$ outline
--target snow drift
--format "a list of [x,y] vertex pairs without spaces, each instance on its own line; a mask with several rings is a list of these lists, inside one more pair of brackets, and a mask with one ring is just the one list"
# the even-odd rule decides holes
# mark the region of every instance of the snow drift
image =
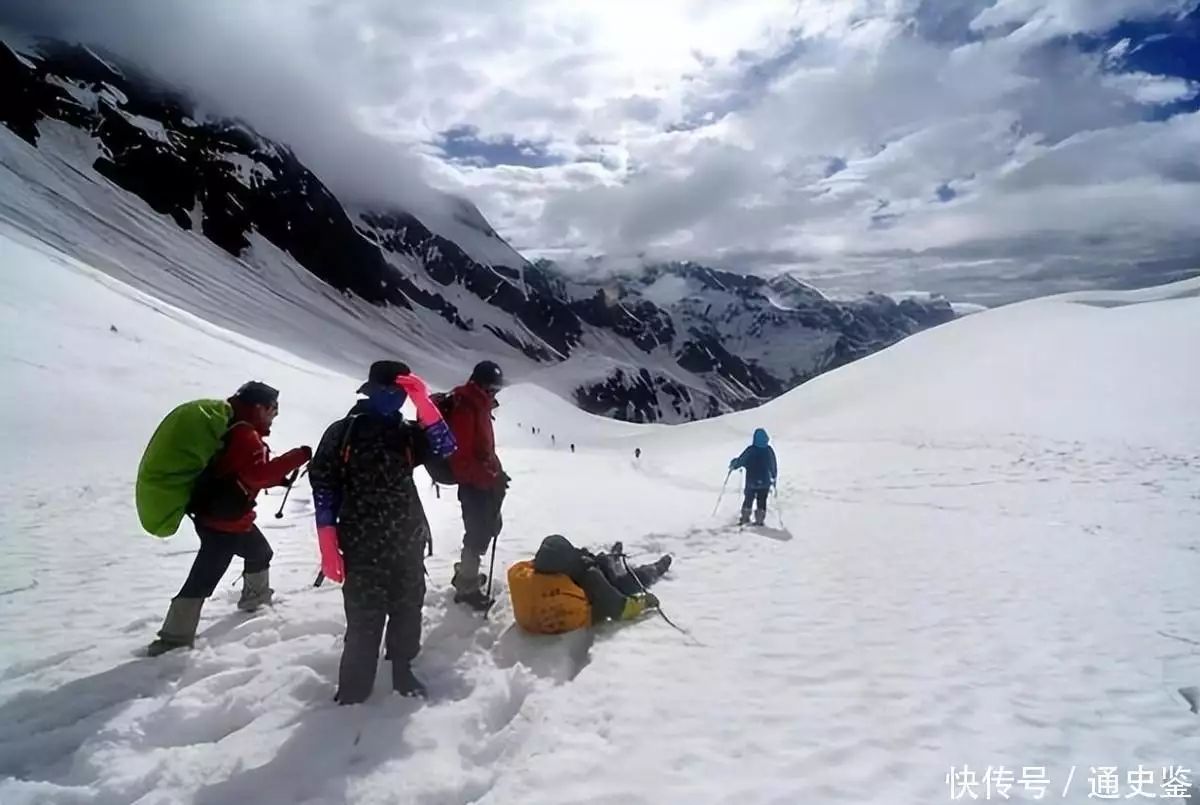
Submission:
[[[758,410],[676,427],[630,425],[588,415],[534,385],[507,389],[497,412],[498,445],[513,477],[497,568],[529,555],[544,535],[557,531],[586,546],[621,539],[632,554],[674,553],[677,562],[656,591],[689,638],[657,619],[542,640],[517,633],[504,603],[484,622],[451,604],[449,568],[460,535],[456,502],[421,485],[435,537],[419,671],[433,694],[423,706],[378,692],[366,705],[341,709],[331,703],[343,622],[338,590],[310,587],[317,563],[308,491],[300,486],[277,522],[278,496],[260,499],[260,520],[277,553],[272,572],[280,603],[251,617],[234,611],[233,573],[206,608],[196,649],[151,660],[139,657],[185,574],[197,542],[190,533],[162,542],[139,533],[132,508],[132,481],[142,447],[160,417],[180,400],[229,393],[245,379],[261,378],[283,389],[273,447],[315,442],[324,426],[350,406],[359,380],[206,322],[4,226],[0,230],[0,433],[6,441],[0,481],[0,803],[31,803],[879,802],[946,802],[949,767],[1043,767],[1061,801],[1088,803],[1090,767],[1151,768],[1195,765],[1200,731],[1179,689],[1200,684],[1196,470],[1200,462],[1200,380],[1193,348],[1200,340],[1200,283],[1122,294],[1078,294],[981,313],[928,332],[813,381]],[[712,518],[727,464],[759,424],[771,431],[782,469],[769,529],[736,529],[735,477]]]

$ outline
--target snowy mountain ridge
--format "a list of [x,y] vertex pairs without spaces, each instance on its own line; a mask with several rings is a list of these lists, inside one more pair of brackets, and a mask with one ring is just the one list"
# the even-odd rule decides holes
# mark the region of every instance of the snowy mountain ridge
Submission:
[[[68,252],[90,261],[99,242],[115,275],[194,308],[199,302],[184,286],[213,285],[218,299],[230,296],[228,286],[252,283],[261,299],[288,297],[293,305],[320,304],[333,331],[349,329],[397,352],[437,353],[460,378],[471,359],[484,355],[501,359],[513,377],[534,379],[592,412],[630,421],[679,422],[757,405],[806,380],[956,316],[945,299],[895,301],[883,296],[838,303],[792,277],[764,280],[689,264],[648,266],[639,274],[598,281],[572,277],[543,262],[530,264],[500,238],[475,207],[463,199],[450,199],[445,212],[362,209],[345,205],[285,146],[267,140],[236,120],[196,120],[186,99],[136,71],[81,46],[42,42],[35,52],[0,45],[0,152],[8,175],[0,191],[8,219],[36,236],[50,232]],[[201,315],[280,345],[289,345],[277,328],[258,321],[278,314],[252,311],[239,323],[214,300]],[[362,350],[330,333],[337,350],[310,343],[303,346],[330,366],[363,359]],[[135,271],[136,256],[116,254],[118,244],[136,253],[146,230],[155,232],[157,255]],[[203,248],[204,257],[165,276],[157,261]],[[64,220],[64,200],[79,206]],[[56,187],[57,199],[45,198],[47,186]],[[356,322],[343,319],[348,306]]]

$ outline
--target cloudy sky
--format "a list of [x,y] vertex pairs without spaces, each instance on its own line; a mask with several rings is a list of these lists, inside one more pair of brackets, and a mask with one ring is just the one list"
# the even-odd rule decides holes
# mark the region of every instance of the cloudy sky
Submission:
[[1091,284],[1120,285],[1200,268],[1200,0],[440,0],[426,3],[383,0],[215,0],[211,1],[6,2],[6,24],[93,39],[193,90],[217,112],[241,115],[267,133],[289,141],[323,178],[346,196],[421,205],[424,185],[467,195],[520,251],[573,264],[597,255],[614,267],[645,259],[690,259],[747,272],[795,271],[834,291],[922,289],[988,302]]

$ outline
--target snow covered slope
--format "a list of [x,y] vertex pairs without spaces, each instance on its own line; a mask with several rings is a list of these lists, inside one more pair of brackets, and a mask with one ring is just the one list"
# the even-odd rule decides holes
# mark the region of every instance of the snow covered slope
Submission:
[[[336,587],[311,588],[316,559],[310,497],[301,485],[276,521],[277,495],[260,500],[261,521],[275,549],[276,607],[250,617],[234,611],[233,572],[206,608],[196,649],[151,660],[139,657],[185,574],[197,543],[189,532],[161,542],[138,533],[131,485],[139,453],[160,416],[179,400],[226,393],[253,376],[283,389],[273,447],[310,442],[351,403],[358,380],[208,323],[0,225],[0,473],[0,803],[259,803],[926,803],[950,801],[949,767],[1043,767],[1052,784],[1046,801],[1088,803],[1090,766],[1119,766],[1122,776],[1144,764],[1164,792],[1163,766],[1198,768],[1199,724],[1178,690],[1200,685],[1197,469],[1200,465],[1200,381],[1193,348],[1200,340],[1200,282],[1129,294],[1087,294],[1023,304],[962,319],[814,380],[758,410],[676,427],[630,425],[587,415],[537,386],[520,385],[502,394],[497,437],[513,483],[496,567],[529,555],[544,535],[557,531],[586,546],[621,540],[634,555],[677,557],[657,591],[683,636],[658,618],[552,639],[516,632],[506,599],[486,622],[454,606],[447,585],[460,527],[454,498],[423,493],[435,535],[419,670],[433,694],[423,706],[378,692],[366,705],[340,709],[331,703],[344,619]],[[737,530],[735,478],[720,498],[725,465],[759,424],[771,429],[782,471],[770,528]]]

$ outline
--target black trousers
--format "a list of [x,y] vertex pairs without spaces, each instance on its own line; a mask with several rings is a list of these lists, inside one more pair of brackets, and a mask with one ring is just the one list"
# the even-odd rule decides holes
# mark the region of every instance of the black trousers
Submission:
[[230,533],[213,530],[197,523],[195,529],[200,539],[201,546],[186,580],[177,597],[182,598],[206,598],[211,596],[235,555],[244,558],[244,573],[256,573],[267,569],[273,556],[273,551],[266,539],[256,526],[243,533]]
[[654,564],[631,568],[632,573],[626,572],[624,564],[620,558],[606,553],[594,554],[594,565],[588,567],[581,577],[572,577],[584,590],[592,607],[593,620],[597,622],[609,618],[618,619],[626,603],[626,597],[639,593],[643,587],[648,587],[660,578],[662,574],[658,566]]
[[619,557],[604,553],[599,553],[595,558],[606,579],[624,595],[628,596],[641,592],[643,588],[647,588],[661,578],[662,574],[657,564],[653,563],[629,568],[636,579],[625,570],[626,564]]
[[336,699],[343,704],[361,703],[369,697],[374,686],[381,640],[385,641],[387,658],[392,661],[393,687],[402,678],[420,649],[423,603],[425,591],[423,568],[423,545],[417,543],[415,552],[410,551],[411,556],[399,558],[396,566],[387,572],[386,595],[382,598],[373,590],[363,590],[359,588],[377,586],[382,579],[374,577],[378,571],[362,571],[348,567],[343,592],[347,626],[343,651],[339,667],[339,685]]
[[463,545],[480,555],[486,552],[491,542],[500,532],[503,526],[501,508],[506,491],[502,484],[490,489],[483,489],[461,484],[458,489],[458,498],[461,504],[464,527]]
[[742,506],[742,512],[749,513],[753,503],[757,503],[757,509],[765,513],[767,509],[767,504],[770,488],[764,488],[762,489],[749,489],[745,491]]

